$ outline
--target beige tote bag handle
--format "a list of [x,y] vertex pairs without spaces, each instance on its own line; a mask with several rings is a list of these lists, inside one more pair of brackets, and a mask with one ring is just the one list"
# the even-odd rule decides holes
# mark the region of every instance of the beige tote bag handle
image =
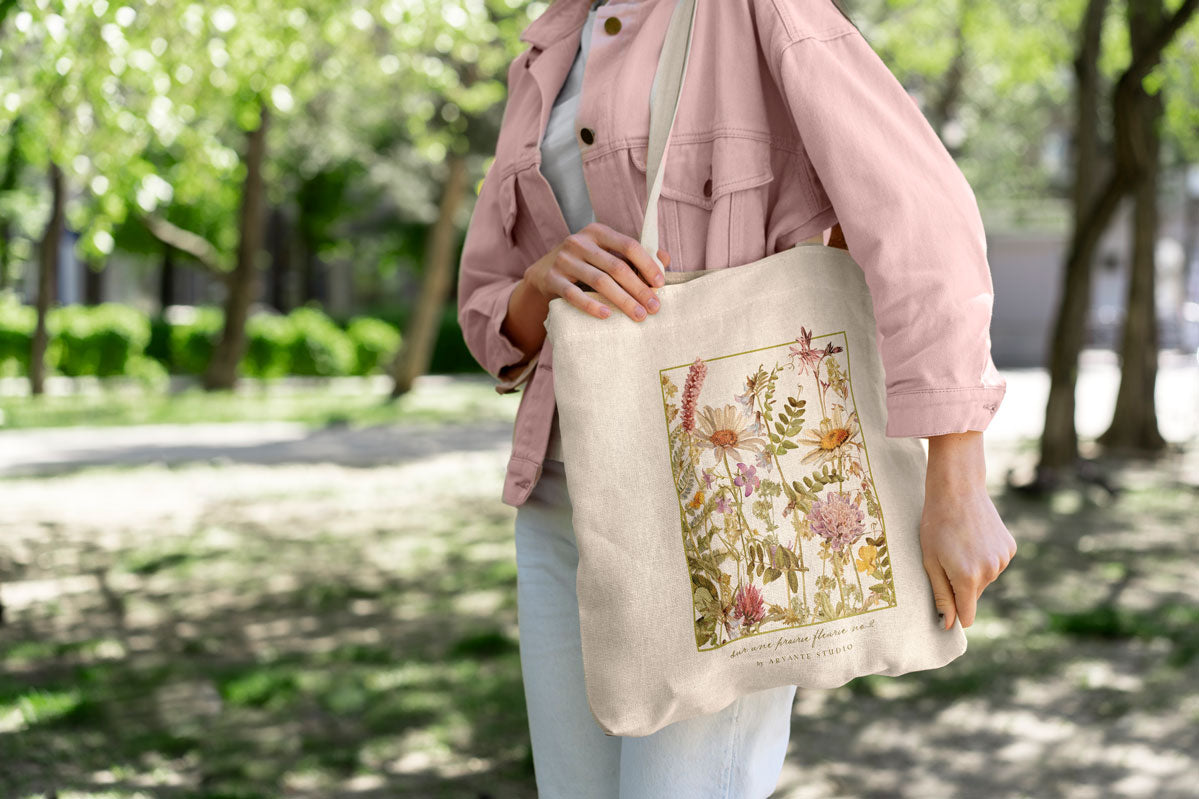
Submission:
[[676,117],[690,51],[696,8],[696,0],[677,0],[667,30],[654,81],[648,147],[646,159],[647,171],[647,202],[640,242],[661,269],[666,270],[656,256],[659,248],[658,201],[662,186],[665,159],[669,144],[669,138]]

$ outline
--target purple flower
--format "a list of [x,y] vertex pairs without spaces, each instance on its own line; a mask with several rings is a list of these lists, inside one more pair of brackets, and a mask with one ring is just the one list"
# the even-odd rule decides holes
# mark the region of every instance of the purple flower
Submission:
[[721,493],[715,505],[715,510],[716,510],[723,514],[729,513],[731,508],[725,496]]
[[833,345],[830,340],[823,349],[815,349],[811,347],[812,332],[801,326],[801,335],[795,340],[799,346],[790,346],[789,355],[799,361],[797,368],[798,374],[804,374],[810,369],[815,376],[821,360],[825,357],[842,351],[842,347]]
[[812,332],[801,326],[801,335],[795,340],[799,346],[792,346],[789,350],[789,355],[798,360],[797,370],[799,374],[805,374],[810,368],[814,374],[822,355],[818,350],[814,350],[811,346]]
[[809,516],[812,532],[826,539],[834,551],[840,552],[865,532],[863,523],[864,513],[860,507],[845,495],[838,493],[832,493],[813,503]]
[[702,475],[706,488],[710,490],[713,486],[714,476],[711,468],[706,468],[702,470]]
[[754,488],[758,487],[761,479],[755,476],[756,466],[748,466],[744,463],[738,461],[737,465],[739,473],[737,477],[733,481],[735,485],[744,487],[744,495],[747,497],[751,495]]

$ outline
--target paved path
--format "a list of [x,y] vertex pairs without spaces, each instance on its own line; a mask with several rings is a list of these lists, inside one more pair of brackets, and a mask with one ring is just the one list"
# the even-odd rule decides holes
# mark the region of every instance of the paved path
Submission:
[[[311,429],[300,423],[276,422],[52,428],[0,432],[0,477],[49,476],[91,466],[167,464],[198,462],[261,464],[332,463],[349,466],[371,466],[403,463],[449,452],[494,452],[506,461],[512,434],[510,421],[463,422],[451,424],[417,424]],[[1044,369],[1002,370],[1009,384],[1005,398],[987,431],[988,448],[1001,464],[1021,441],[1039,436],[1048,389],[1048,376]],[[1163,353],[1157,389],[1160,428],[1168,440],[1179,442],[1199,442],[1199,363],[1194,359]],[[1080,371],[1078,429],[1084,439],[1101,433],[1110,420],[1119,378],[1119,370],[1111,353],[1088,352]],[[433,376],[419,379],[415,392],[426,386],[443,389],[447,382],[480,380],[476,377]]]

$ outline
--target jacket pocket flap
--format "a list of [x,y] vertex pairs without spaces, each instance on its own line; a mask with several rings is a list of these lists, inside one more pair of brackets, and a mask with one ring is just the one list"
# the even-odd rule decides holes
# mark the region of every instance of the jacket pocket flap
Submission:
[[[774,176],[771,164],[771,145],[769,141],[745,136],[720,136],[703,141],[672,141],[667,152],[661,195],[710,209],[718,198],[729,193],[758,186],[772,181]],[[631,147],[629,151],[633,164],[643,177],[647,171],[647,145]]]

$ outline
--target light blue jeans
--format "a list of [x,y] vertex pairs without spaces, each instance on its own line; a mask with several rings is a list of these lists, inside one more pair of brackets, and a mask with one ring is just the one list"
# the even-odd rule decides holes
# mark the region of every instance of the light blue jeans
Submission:
[[673,799],[757,799],[770,796],[776,786],[788,746],[795,685],[748,694],[720,712],[677,722],[645,737],[606,736],[591,714],[585,692],[576,586],[578,558],[563,463],[546,459],[540,479],[527,499],[516,511],[515,532],[518,573],[518,615],[521,663],[538,792],[541,799]]

